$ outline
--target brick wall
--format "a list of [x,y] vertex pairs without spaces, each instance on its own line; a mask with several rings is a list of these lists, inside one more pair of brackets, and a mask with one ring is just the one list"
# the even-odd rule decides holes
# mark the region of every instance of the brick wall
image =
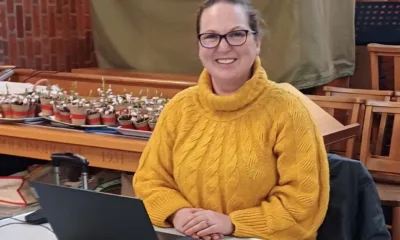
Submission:
[[0,64],[10,64],[25,68],[34,68],[38,70],[51,70],[66,71],[72,68],[95,66],[90,15],[90,0],[0,0],[0,43],[0,48],[4,52],[0,58]]
[[[5,55],[4,51],[3,42],[2,35],[4,24],[1,20],[1,17],[0,19],[0,64],[3,64],[4,62],[4,53]],[[2,14],[1,9],[0,11],[0,17]]]

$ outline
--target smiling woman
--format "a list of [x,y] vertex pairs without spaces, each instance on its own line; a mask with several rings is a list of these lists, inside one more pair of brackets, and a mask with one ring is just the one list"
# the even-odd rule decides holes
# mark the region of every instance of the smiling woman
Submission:
[[261,46],[261,21],[249,0],[208,0],[200,7],[197,22],[199,56],[204,68],[199,78],[198,85],[178,93],[166,106],[161,114],[155,129],[141,157],[138,169],[133,180],[136,194],[143,200],[153,224],[160,227],[174,226],[180,233],[205,239],[220,239],[225,235],[271,239],[316,239],[317,231],[326,216],[329,196],[329,168],[323,140],[310,114],[299,98],[286,91],[269,79],[258,56]]
[[[199,56],[202,63],[212,76],[214,90],[218,94],[223,95],[231,93],[237,90],[251,75],[251,66],[253,65],[255,57],[259,54],[261,45],[261,19],[257,11],[246,1],[217,1],[208,1],[202,6],[198,12],[196,29],[201,47],[199,49]],[[216,4],[218,2],[222,3]]]

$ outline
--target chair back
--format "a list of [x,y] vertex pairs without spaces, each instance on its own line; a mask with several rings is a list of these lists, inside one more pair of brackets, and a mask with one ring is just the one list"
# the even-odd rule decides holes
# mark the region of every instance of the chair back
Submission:
[[[354,98],[330,96],[305,95],[315,103],[326,111],[334,118],[336,111],[345,111],[347,118],[346,120],[341,122],[342,124],[347,125],[358,123],[359,115],[361,106],[366,102],[359,98]],[[344,152],[344,156],[349,157],[347,158],[352,158],[354,154],[354,148],[355,138],[351,138],[344,142],[339,142],[327,147],[327,151],[334,150],[341,152]]]
[[370,55],[371,77],[371,88],[374,90],[380,90],[381,88],[379,80],[379,57],[381,56],[392,57],[394,60],[394,79],[393,83],[384,83],[389,86],[389,90],[400,91],[400,46],[396,45],[388,45],[372,43],[368,45],[368,50]]
[[[367,101],[364,122],[361,145],[360,159],[370,171],[382,174],[389,174],[400,179],[400,102],[369,101]],[[387,153],[383,152],[381,153],[375,152],[371,150],[371,142],[372,128],[375,114],[385,114],[393,117],[393,126],[389,128],[392,131],[389,133],[390,139],[390,148]]]
[[[356,89],[335,87],[325,86],[323,89],[327,96],[336,96],[347,97],[360,98],[366,101],[369,100],[387,101],[389,102],[394,95],[394,91],[388,90],[382,90],[360,89]],[[375,147],[374,152],[381,152],[383,147],[384,131],[387,121],[387,114],[381,114],[376,116],[380,121],[374,121],[372,136],[373,136],[373,143]],[[360,146],[362,130],[364,124],[365,109],[365,105],[363,104],[360,109],[360,112],[358,122],[361,126],[360,131],[355,141],[355,150],[358,155],[360,152]]]

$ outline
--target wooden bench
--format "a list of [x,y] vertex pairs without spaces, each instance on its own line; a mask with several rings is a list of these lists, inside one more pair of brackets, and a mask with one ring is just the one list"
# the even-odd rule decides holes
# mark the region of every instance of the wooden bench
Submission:
[[146,93],[147,88],[149,91],[149,97],[154,95],[156,91],[163,93],[164,96],[171,97],[180,91],[189,87],[197,85],[196,83],[188,81],[177,81],[165,79],[150,79],[144,78],[122,77],[74,73],[66,72],[44,71],[37,71],[29,69],[14,69],[15,73],[11,79],[14,82],[24,82],[35,83],[39,80],[44,79],[48,79],[51,84],[56,84],[61,88],[66,89],[70,89],[73,83],[77,81],[77,92],[83,96],[87,96],[92,89],[95,93],[97,88],[101,87],[103,77],[106,83],[106,84],[111,86],[115,94],[120,94],[125,92],[123,91],[132,92],[137,95],[141,89]]
[[173,74],[166,74],[156,73],[142,72],[134,70],[122,69],[116,69],[94,68],[77,68],[70,71],[73,73],[85,74],[100,75],[106,76],[125,77],[137,78],[154,79],[158,79],[178,81],[191,82],[197,83],[198,80],[198,76],[187,75]]

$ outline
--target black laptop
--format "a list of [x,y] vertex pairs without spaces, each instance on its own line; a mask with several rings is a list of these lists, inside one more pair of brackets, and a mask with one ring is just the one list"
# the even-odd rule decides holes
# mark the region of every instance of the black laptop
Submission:
[[140,199],[121,196],[87,190],[66,187],[36,182],[30,182],[31,186],[35,189],[43,214],[47,219],[56,235],[59,240],[80,240],[95,239],[130,240],[134,239],[153,240],[164,240],[193,239],[188,237],[160,232],[156,232],[150,220],[143,203]]

